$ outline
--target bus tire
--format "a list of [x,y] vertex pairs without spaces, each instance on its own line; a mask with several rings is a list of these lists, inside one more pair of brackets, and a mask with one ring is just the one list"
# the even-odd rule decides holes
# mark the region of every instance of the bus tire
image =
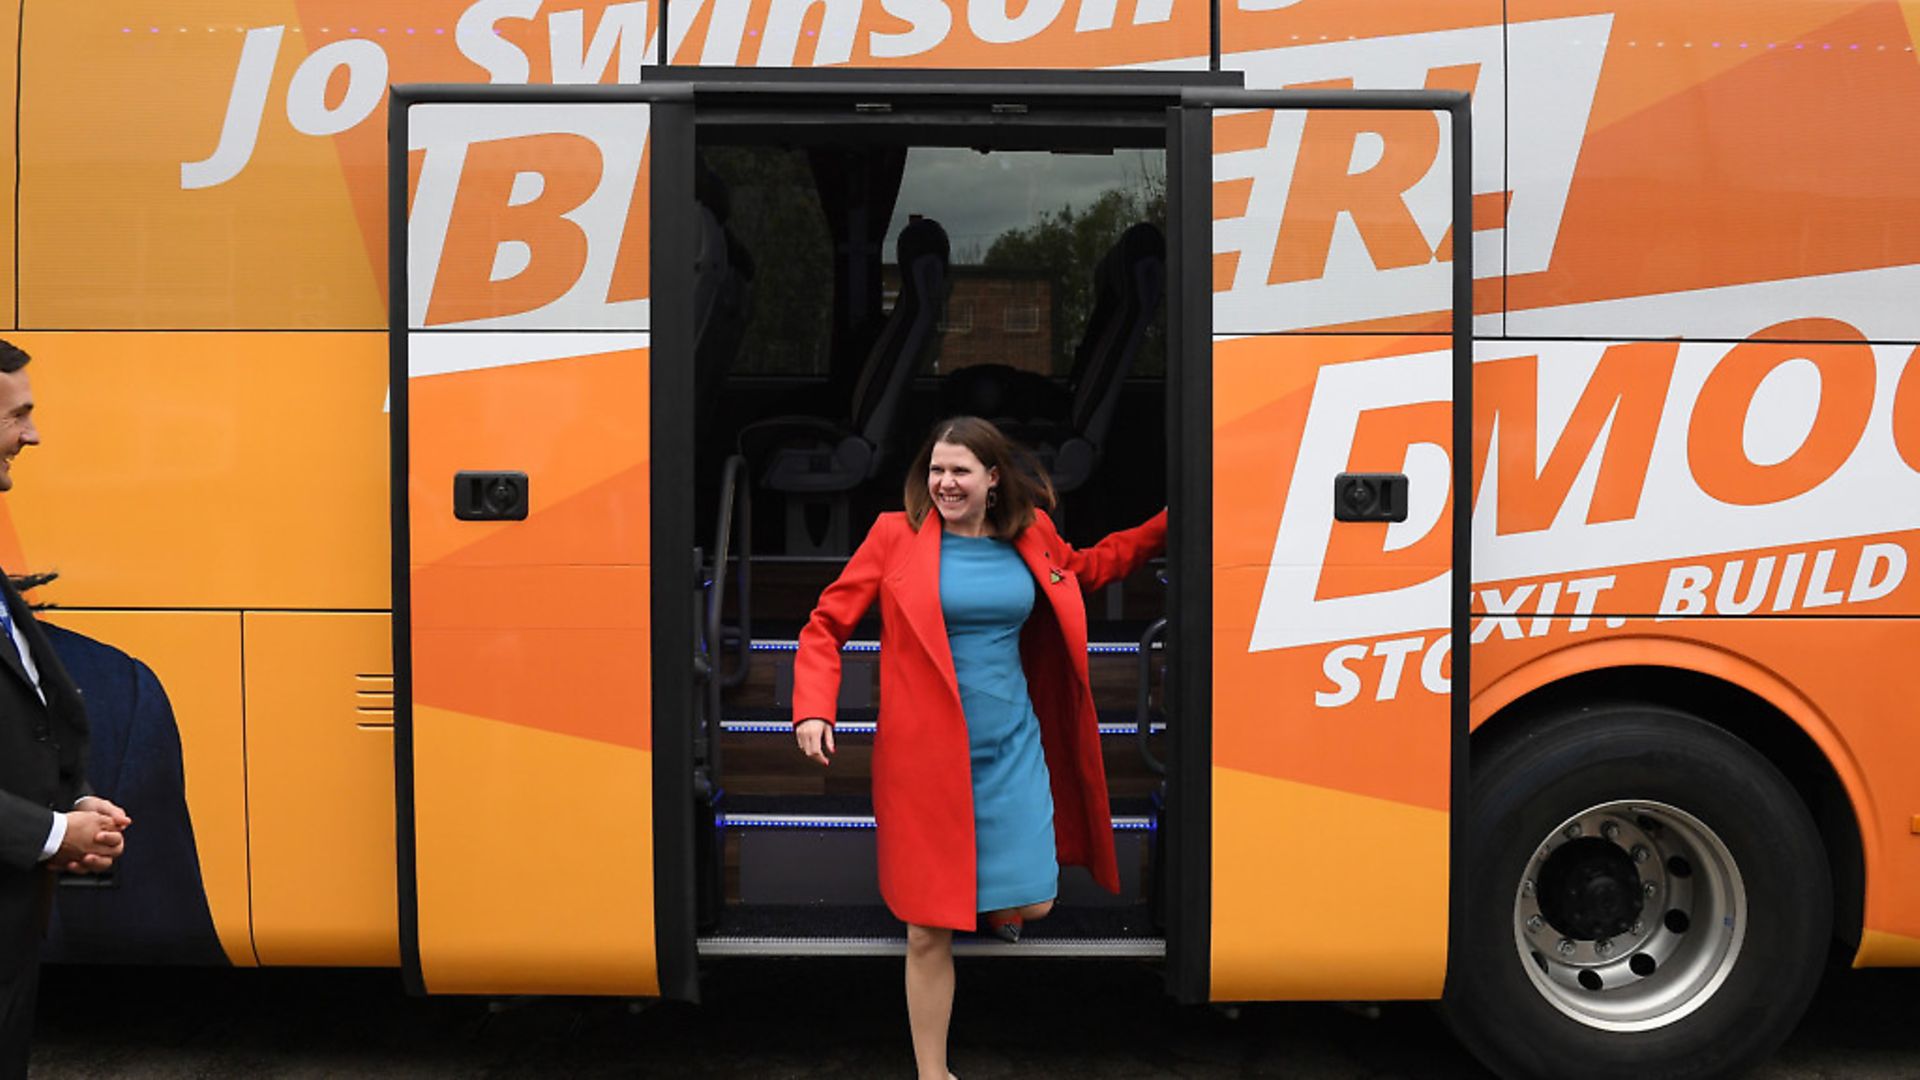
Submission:
[[1457,923],[1442,1011],[1457,1036],[1479,1058],[1504,1077],[1609,1078],[1631,1075],[1696,1078],[1736,1075],[1773,1051],[1800,1019],[1822,975],[1831,935],[1831,885],[1820,835],[1796,791],[1772,764],[1744,742],[1691,714],[1649,704],[1621,703],[1572,709],[1514,733],[1472,764],[1463,860],[1465,907]]

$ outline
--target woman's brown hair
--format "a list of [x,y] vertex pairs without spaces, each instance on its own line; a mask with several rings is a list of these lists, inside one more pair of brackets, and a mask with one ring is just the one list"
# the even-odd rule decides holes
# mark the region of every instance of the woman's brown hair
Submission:
[[905,482],[904,503],[909,523],[917,531],[933,508],[927,480],[935,444],[944,443],[964,447],[975,455],[987,471],[998,470],[997,496],[987,506],[988,533],[1002,540],[1013,541],[1033,522],[1036,507],[1052,511],[1057,499],[1049,478],[1029,453],[1015,443],[989,421],[964,415],[937,422],[918,454]]

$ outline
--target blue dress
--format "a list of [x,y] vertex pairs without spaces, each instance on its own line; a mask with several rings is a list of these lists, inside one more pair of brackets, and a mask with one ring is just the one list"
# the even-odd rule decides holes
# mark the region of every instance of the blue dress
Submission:
[[1030,699],[1019,652],[1020,632],[1036,600],[1033,577],[1010,543],[990,537],[963,537],[947,532],[941,539],[940,599],[969,736],[977,866],[977,911],[993,911],[1054,899],[1058,885],[1050,780],[1042,749],[1039,724]]

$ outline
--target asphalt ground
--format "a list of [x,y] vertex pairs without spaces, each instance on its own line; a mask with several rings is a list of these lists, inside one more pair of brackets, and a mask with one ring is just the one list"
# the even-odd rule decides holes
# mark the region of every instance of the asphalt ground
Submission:
[[[706,968],[704,1005],[588,999],[411,998],[392,971],[52,968],[45,972],[31,1077],[52,1079],[76,1077],[618,1077],[805,1078],[912,1077],[898,960],[809,960],[720,962]],[[961,961],[951,1066],[963,1080],[1027,1077],[1094,1078],[1465,1078],[1485,1075],[1452,1041],[1432,1008],[1418,1003],[1365,1007],[1299,1003],[1244,1006],[1237,1012],[1177,1005],[1164,995],[1157,970],[1132,963],[981,958]],[[1757,1076],[1766,1080],[1920,1080],[1920,971],[1833,971],[1802,1025]]]

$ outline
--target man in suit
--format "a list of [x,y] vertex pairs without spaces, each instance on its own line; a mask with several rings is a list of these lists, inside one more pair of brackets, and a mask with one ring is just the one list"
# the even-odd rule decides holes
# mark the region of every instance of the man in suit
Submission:
[[[0,1077],[25,1076],[38,980],[38,955],[52,901],[55,872],[98,873],[109,870],[123,849],[128,816],[110,801],[91,794],[85,780],[88,728],[80,695],[33,616],[4,574],[0,574],[0,679]],[[26,366],[30,357],[12,344],[0,340],[0,493],[12,489],[11,463],[22,450],[39,442]]]

